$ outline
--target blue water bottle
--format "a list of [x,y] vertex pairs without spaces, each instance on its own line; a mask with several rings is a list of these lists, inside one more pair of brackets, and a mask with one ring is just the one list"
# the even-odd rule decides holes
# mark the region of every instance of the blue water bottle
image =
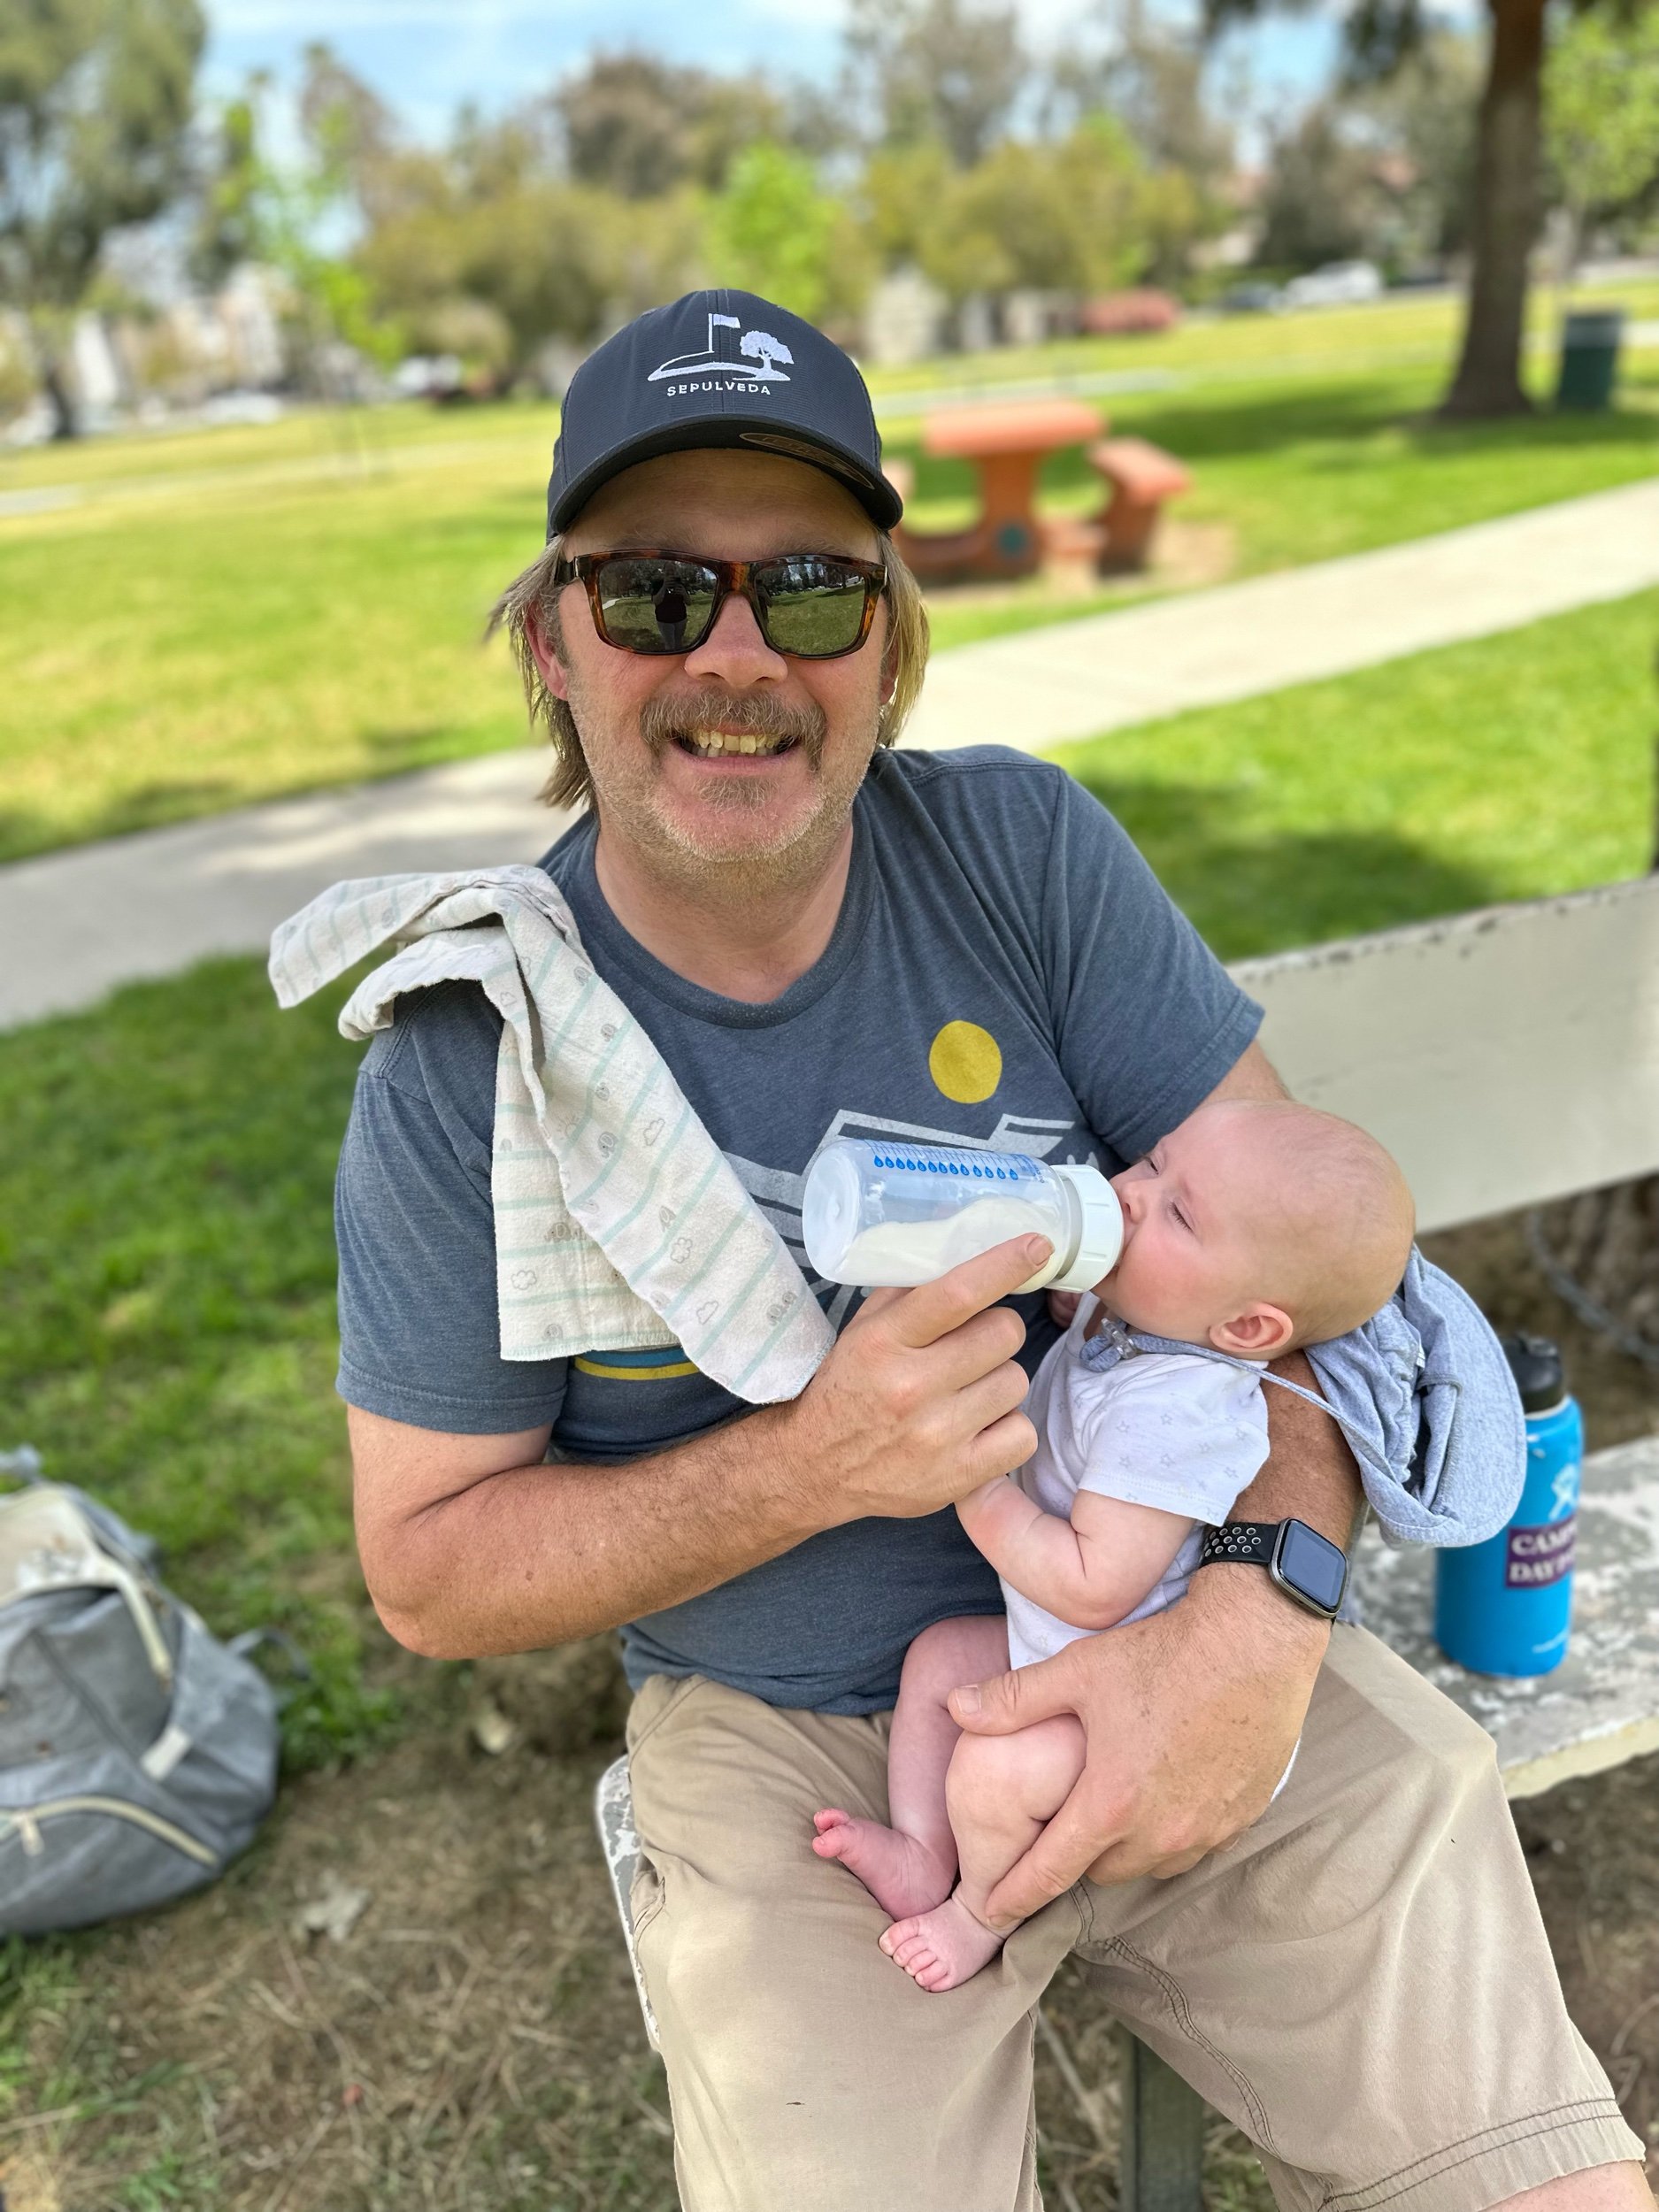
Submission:
[[1583,1455],[1583,1422],[1578,1404],[1566,1391],[1560,1352],[1548,1339],[1523,1333],[1502,1340],[1523,1400],[1527,1444],[1527,1472],[1521,1497],[1509,1526],[1483,1544],[1438,1552],[1435,1638],[1447,1655],[1471,1671],[1492,1676],[1530,1678],[1549,1673],[1562,1663],[1568,1649],[1577,1514]]

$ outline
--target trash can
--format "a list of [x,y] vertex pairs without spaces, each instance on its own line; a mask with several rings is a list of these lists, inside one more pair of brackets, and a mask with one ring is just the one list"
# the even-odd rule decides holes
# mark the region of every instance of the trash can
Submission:
[[1563,319],[1555,406],[1596,411],[1607,408],[1612,402],[1624,319],[1623,308],[1571,311]]

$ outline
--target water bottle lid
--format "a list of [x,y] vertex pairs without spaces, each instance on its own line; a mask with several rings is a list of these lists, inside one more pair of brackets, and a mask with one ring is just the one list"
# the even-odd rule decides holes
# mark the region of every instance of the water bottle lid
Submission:
[[1563,1357],[1557,1346],[1548,1339],[1526,1332],[1503,1336],[1501,1343],[1520,1393],[1524,1410],[1528,1413],[1548,1412],[1562,1402],[1566,1391]]
[[1057,1166],[1052,1171],[1071,1184],[1081,1209],[1081,1236],[1069,1268],[1050,1280],[1048,1287],[1069,1290],[1090,1289],[1117,1263],[1123,1244],[1123,1217],[1118,1197],[1107,1178],[1093,1166]]

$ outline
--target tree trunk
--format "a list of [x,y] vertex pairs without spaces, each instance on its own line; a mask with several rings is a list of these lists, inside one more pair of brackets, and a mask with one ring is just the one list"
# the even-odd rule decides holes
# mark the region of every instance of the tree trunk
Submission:
[[1519,380],[1529,260],[1538,223],[1541,77],[1544,46],[1544,0],[1487,0],[1491,26],[1490,66],[1479,111],[1471,285],[1462,352],[1455,377],[1440,411],[1448,416],[1494,416],[1526,411],[1531,404]]
[[69,440],[78,436],[80,430],[79,418],[60,363],[54,352],[45,351],[41,372],[42,388],[54,411],[55,421],[52,434],[54,440]]

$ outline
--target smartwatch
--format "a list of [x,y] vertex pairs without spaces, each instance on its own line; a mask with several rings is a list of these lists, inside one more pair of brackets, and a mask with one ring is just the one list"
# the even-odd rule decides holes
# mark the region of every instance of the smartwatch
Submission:
[[1300,1520],[1292,1518],[1275,1524],[1233,1522],[1206,1531],[1198,1564],[1238,1563],[1264,1566],[1271,1580],[1297,1605],[1327,1621],[1336,1618],[1347,1587],[1349,1563],[1342,1548]]

